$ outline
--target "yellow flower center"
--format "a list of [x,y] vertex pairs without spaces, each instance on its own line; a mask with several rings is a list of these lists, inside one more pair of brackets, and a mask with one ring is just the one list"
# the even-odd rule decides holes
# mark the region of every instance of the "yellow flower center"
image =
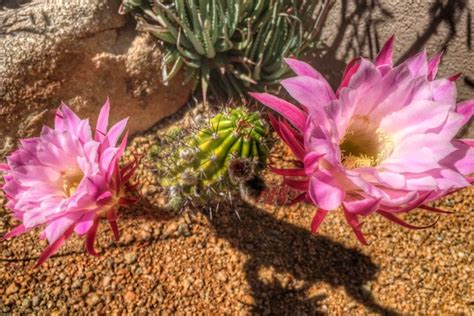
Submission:
[[357,116],[353,117],[345,134],[340,143],[342,163],[347,169],[352,169],[362,167],[373,167],[378,165],[392,153],[393,149],[393,139],[371,123],[367,116]]
[[83,171],[79,168],[75,168],[77,169],[69,169],[66,171],[62,173],[62,178],[61,176],[62,184],[62,189],[64,193],[67,197],[69,197],[73,195],[77,189],[84,176]]

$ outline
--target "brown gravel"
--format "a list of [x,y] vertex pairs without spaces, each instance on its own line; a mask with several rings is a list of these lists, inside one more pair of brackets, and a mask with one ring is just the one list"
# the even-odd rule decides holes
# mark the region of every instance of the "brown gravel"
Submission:
[[[119,224],[122,234],[120,241],[115,243],[109,228],[104,224],[99,229],[97,247],[102,253],[97,259],[84,253],[82,239],[72,237],[59,252],[38,269],[32,266],[47,243],[38,241],[39,230],[1,243],[0,262],[0,314],[83,314],[91,312],[122,314],[141,314],[162,311],[166,314],[176,313],[233,314],[391,314],[474,314],[473,254],[474,243],[473,222],[474,188],[466,189],[439,202],[439,206],[454,213],[440,218],[434,228],[416,231],[407,230],[376,216],[366,219],[363,229],[370,243],[367,247],[360,246],[339,212],[331,214],[321,228],[318,236],[310,236],[309,225],[314,211],[312,207],[303,205],[282,208],[263,206],[258,207],[243,203],[222,209],[210,220],[207,211],[190,210],[178,216],[171,216],[158,207],[164,203],[147,154],[150,142],[156,141],[172,118],[147,134],[134,139],[130,150],[145,154],[139,173],[143,198],[139,204],[123,212]],[[416,211],[404,218],[411,222],[421,224],[431,222],[437,215]],[[5,234],[15,223],[4,208],[0,208],[0,235]],[[176,124],[185,124],[195,112],[190,111]],[[1,205],[6,201],[0,196]]]

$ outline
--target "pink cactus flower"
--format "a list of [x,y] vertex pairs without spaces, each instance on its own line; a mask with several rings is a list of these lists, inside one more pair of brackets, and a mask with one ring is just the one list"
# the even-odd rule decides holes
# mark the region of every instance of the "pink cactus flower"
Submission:
[[133,200],[126,197],[128,182],[134,172],[136,160],[120,169],[119,161],[125,149],[128,134],[124,135],[119,145],[115,146],[126,127],[127,119],[122,120],[107,131],[110,106],[108,99],[100,111],[94,137],[88,119],[82,120],[66,105],[62,104],[56,113],[54,129],[44,126],[39,137],[22,139],[18,150],[7,157],[7,163],[0,165],[5,182],[3,189],[8,199],[7,207],[11,209],[14,217],[23,222],[3,237],[9,238],[25,233],[38,226],[45,226],[39,238],[48,240],[49,244],[40,257],[37,263],[39,265],[56,252],[60,247],[74,232],[85,237],[85,248],[91,255],[97,255],[93,246],[100,218],[107,217],[116,239],[119,238],[116,213],[119,206],[131,203]]
[[429,211],[444,212],[425,204],[474,183],[474,139],[454,139],[459,130],[470,121],[474,111],[474,100],[456,103],[456,75],[446,79],[435,79],[441,54],[437,54],[429,61],[424,50],[397,66],[392,64],[393,37],[387,41],[373,63],[363,57],[354,59],[347,66],[340,85],[335,92],[320,73],[304,62],[288,58],[287,63],[297,76],[282,81],[282,86],[299,103],[299,107],[267,93],[256,93],[252,96],[284,117],[286,121],[271,120],[276,131],[289,146],[298,160],[294,169],[272,169],[284,177],[284,184],[301,192],[294,201],[306,201],[318,206],[311,226],[314,233],[329,211],[341,209],[360,242],[366,244],[358,217],[376,213],[401,225],[411,228],[424,228],[411,225],[399,218],[398,214],[420,208]]

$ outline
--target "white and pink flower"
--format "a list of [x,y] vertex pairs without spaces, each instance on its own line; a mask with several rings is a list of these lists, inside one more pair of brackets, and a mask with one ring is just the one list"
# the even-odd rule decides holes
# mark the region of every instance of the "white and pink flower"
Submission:
[[7,163],[0,165],[5,182],[3,189],[8,199],[7,207],[11,209],[14,217],[23,222],[3,237],[10,238],[29,231],[35,227],[44,226],[40,239],[48,239],[49,244],[39,259],[37,265],[42,263],[57,251],[60,247],[74,232],[85,237],[85,247],[90,254],[97,255],[93,246],[100,218],[104,217],[108,219],[116,239],[120,238],[117,223],[117,207],[133,202],[126,197],[128,182],[134,172],[136,161],[120,168],[119,161],[125,149],[127,137],[126,133],[122,138],[120,144],[116,145],[126,126],[127,119],[122,120],[107,130],[110,107],[108,99],[100,112],[95,132],[93,137],[88,119],[82,120],[66,105],[62,104],[56,113],[54,129],[44,126],[39,137],[22,139],[18,150],[7,157]]
[[315,232],[329,211],[342,209],[348,222],[361,242],[366,243],[361,231],[358,216],[367,216],[375,212],[405,227],[418,228],[401,220],[397,215],[418,208],[438,212],[443,212],[425,204],[462,188],[469,187],[474,180],[474,140],[454,138],[462,127],[470,121],[474,111],[474,100],[457,103],[455,81],[458,76],[435,80],[441,53],[428,60],[424,50],[397,66],[392,64],[393,37],[387,41],[373,63],[366,58],[356,58],[348,64],[339,87],[335,92],[322,75],[306,63],[288,58],[287,63],[297,76],[282,81],[282,86],[299,103],[299,107],[267,93],[254,93],[253,97],[285,117],[287,121],[281,121],[271,118],[276,131],[292,150],[299,161],[294,169],[272,169],[285,177],[285,184],[301,192],[296,201],[305,200],[317,206],[311,230]]

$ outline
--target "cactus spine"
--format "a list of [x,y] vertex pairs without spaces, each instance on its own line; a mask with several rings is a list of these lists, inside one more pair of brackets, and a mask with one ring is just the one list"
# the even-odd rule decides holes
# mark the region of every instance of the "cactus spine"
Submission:
[[197,128],[195,132],[190,135],[178,137],[171,139],[170,144],[184,138],[177,147],[173,147],[168,152],[164,152],[158,164],[158,168],[161,172],[161,185],[167,189],[169,196],[171,209],[177,210],[187,204],[198,205],[213,203],[228,199],[239,190],[239,186],[257,175],[264,165],[267,157],[267,151],[266,137],[268,133],[268,127],[257,112],[250,112],[243,107],[233,109],[225,113],[219,113]]

